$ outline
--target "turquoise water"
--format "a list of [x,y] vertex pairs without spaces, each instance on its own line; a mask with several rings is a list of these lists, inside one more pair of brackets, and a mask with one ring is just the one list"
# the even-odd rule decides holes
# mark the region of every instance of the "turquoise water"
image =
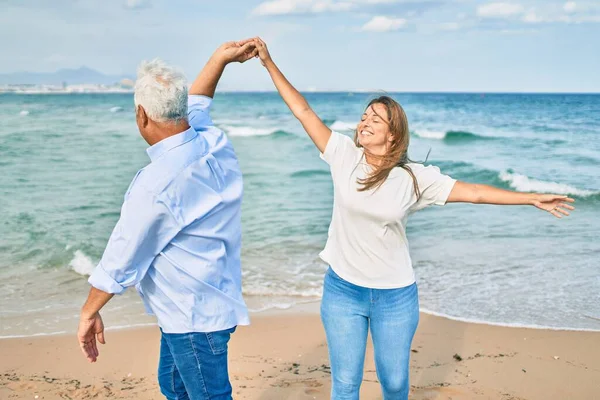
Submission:
[[[424,310],[457,318],[503,324],[600,330],[600,280],[600,95],[452,94],[392,94],[405,107],[412,131],[410,158],[428,161],[459,180],[489,184],[509,189],[570,194],[577,199],[577,211],[569,218],[558,220],[535,208],[462,205],[430,208],[414,215],[409,223],[408,234]],[[131,94],[0,95],[0,210],[0,336],[43,334],[73,330],[88,288],[85,277],[99,259],[119,213],[123,194],[135,172],[148,162],[144,144],[135,127]],[[224,93],[215,97],[213,120],[231,136],[245,177],[245,198],[243,206],[243,248],[244,292],[251,310],[282,308],[319,298],[325,266],[317,257],[326,239],[332,204],[332,183],[325,163],[276,93]],[[312,94],[306,96],[313,107],[330,126],[350,135],[370,97],[362,93]],[[133,290],[111,302],[105,316],[108,327],[151,323]]]

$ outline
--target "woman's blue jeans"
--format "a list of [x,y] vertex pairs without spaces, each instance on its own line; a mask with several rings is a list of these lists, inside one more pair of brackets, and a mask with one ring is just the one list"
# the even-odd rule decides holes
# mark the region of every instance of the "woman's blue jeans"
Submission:
[[326,333],[331,367],[332,381],[331,400],[359,400],[359,391],[363,376],[364,362],[368,331],[370,326],[374,349],[376,372],[382,388],[384,400],[407,400],[409,391],[409,361],[411,349],[411,343],[419,321],[418,291],[416,283],[406,287],[394,289],[372,289],[355,285],[343,280],[330,267],[325,276],[323,296],[321,306],[321,317]]

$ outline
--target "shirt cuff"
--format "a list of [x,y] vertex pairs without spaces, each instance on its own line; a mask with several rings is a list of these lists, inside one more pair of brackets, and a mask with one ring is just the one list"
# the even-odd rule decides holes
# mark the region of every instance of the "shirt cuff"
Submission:
[[213,99],[207,96],[203,95],[189,95],[188,98],[188,108],[198,106],[198,107],[206,109],[210,107],[212,103]]
[[88,283],[97,289],[101,290],[107,293],[116,294],[120,294],[125,291],[126,288],[122,286],[109,275],[104,269],[101,264],[98,264],[88,279]]

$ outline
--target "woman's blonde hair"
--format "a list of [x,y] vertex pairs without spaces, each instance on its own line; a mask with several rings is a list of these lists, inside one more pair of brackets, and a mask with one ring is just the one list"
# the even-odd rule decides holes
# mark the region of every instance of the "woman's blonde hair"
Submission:
[[[408,157],[408,150],[410,135],[407,117],[401,105],[389,96],[380,96],[370,101],[367,107],[367,109],[373,105],[380,104],[386,108],[387,112],[386,118],[379,116],[383,119],[386,120],[392,137],[392,141],[388,143],[388,147],[386,152],[383,156],[366,153],[371,158],[378,161],[378,165],[373,170],[371,174],[365,179],[359,179],[359,184],[363,185],[358,191],[366,191],[372,189],[376,189],[384,183],[393,168],[398,167],[402,168],[410,174],[413,180],[413,185],[417,198],[421,196],[416,179],[411,169],[407,164],[411,162]],[[357,147],[362,147],[359,142],[358,137],[359,133],[357,129],[354,137],[354,141]]]

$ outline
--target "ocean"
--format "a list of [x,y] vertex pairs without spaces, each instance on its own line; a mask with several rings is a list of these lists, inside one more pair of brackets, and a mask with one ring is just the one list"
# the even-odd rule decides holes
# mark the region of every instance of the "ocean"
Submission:
[[[568,194],[577,199],[572,216],[559,220],[533,207],[455,204],[425,209],[409,218],[408,237],[419,286],[421,311],[468,321],[539,328],[600,330],[600,94],[502,94],[390,93],[405,107],[411,129],[410,158],[439,166],[443,172],[463,181],[488,184],[507,189]],[[0,94],[0,337],[75,333],[79,312],[89,289],[86,278],[102,255],[105,244],[119,216],[123,194],[137,170],[147,164],[146,145],[136,129],[132,94]],[[232,140],[244,174],[243,231],[243,283],[245,299],[253,312],[284,308],[320,299],[325,264],[317,256],[325,243],[332,210],[332,184],[327,165],[320,158],[317,150],[276,93],[218,93],[213,104],[213,120]],[[307,100],[331,128],[350,135],[372,95],[363,93],[307,93]],[[103,314],[107,328],[152,324],[133,288],[110,302]]]

